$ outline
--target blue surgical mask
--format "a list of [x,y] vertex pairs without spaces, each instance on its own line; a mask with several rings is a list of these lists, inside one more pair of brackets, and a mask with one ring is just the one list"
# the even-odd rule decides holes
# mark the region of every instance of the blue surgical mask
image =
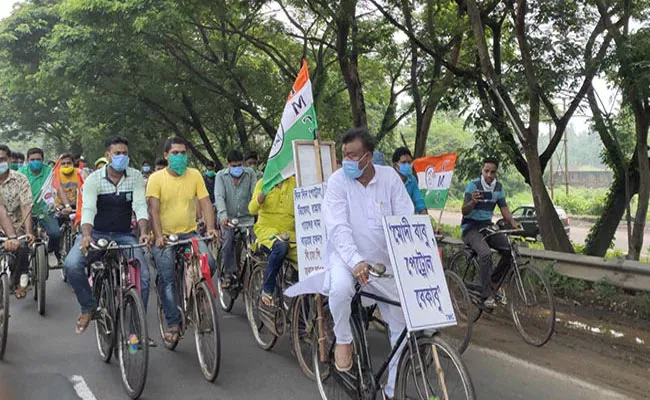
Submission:
[[29,162],[29,166],[31,170],[36,172],[41,170],[43,166],[43,162],[40,160],[33,160]]
[[148,166],[143,166],[142,169],[143,172],[147,173],[151,171],[151,167],[147,165]]
[[116,155],[112,156],[111,162],[111,166],[114,170],[118,172],[122,172],[125,171],[129,164],[129,159],[128,155],[124,155],[118,154],[120,155]]
[[360,160],[356,161],[348,160],[342,160],[342,167],[344,171],[345,176],[351,179],[356,179],[360,177],[367,166],[362,169],[359,168],[359,163],[368,153],[363,155]]
[[242,166],[235,166],[229,168],[229,172],[233,177],[237,178],[241,177],[244,171],[244,167]]
[[399,170],[400,174],[406,177],[412,174],[412,165],[409,163],[400,163],[399,166]]
[[6,173],[9,169],[9,163],[7,162],[4,162],[0,163],[0,175],[2,175]]

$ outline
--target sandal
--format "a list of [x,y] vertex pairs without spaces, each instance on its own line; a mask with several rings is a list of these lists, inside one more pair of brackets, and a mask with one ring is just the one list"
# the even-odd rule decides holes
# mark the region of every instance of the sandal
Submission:
[[83,334],[87,328],[93,316],[93,313],[81,313],[76,322],[76,326],[75,330],[77,334]]
[[178,326],[170,326],[164,335],[163,340],[167,346],[171,346],[178,342],[180,335],[180,330]]
[[263,305],[267,307],[275,307],[275,303],[273,298],[272,295],[262,292],[262,294],[260,300]]
[[15,289],[14,294],[17,299],[22,299],[26,297],[27,293],[27,289],[19,286]]

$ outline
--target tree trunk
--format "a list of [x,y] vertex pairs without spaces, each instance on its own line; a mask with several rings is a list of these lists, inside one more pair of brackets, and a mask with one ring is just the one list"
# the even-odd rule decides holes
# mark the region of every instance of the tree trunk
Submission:
[[545,249],[549,250],[573,253],[574,251],[556,211],[554,207],[551,199],[544,184],[542,171],[536,145],[527,145],[525,150],[528,161],[530,183],[540,231]]
[[[638,175],[630,173],[627,184],[629,189],[626,194],[625,179],[625,173],[623,172],[615,173],[614,180],[607,196],[604,208],[604,212],[598,219],[590,231],[586,239],[585,244],[584,254],[593,256],[604,257],[611,244],[620,223],[624,215],[628,204],[631,199],[638,191]],[[637,169],[634,165],[630,170]]]
[[642,105],[635,101],[633,107],[635,115],[635,124],[637,140],[636,153],[637,151],[639,177],[638,204],[634,220],[634,225],[631,238],[628,244],[628,259],[639,260],[643,244],[645,224],[648,208],[648,203],[650,196],[650,164],[648,158],[648,127],[645,122],[646,116]]

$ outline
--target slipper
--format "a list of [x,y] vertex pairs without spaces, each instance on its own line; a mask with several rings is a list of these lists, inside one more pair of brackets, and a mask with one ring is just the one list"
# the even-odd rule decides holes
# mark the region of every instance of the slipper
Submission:
[[92,313],[81,313],[76,322],[75,330],[77,334],[83,334],[87,328],[89,324],[92,319],[93,315]]
[[275,303],[272,295],[263,292],[261,296],[260,300],[263,305],[267,307],[275,307]]
[[27,293],[27,292],[26,288],[20,287],[19,287],[15,289],[14,294],[17,299],[22,299],[26,297]]
[[164,335],[163,340],[167,346],[171,346],[178,342],[180,335],[180,331],[179,327],[175,326],[170,326],[167,330]]

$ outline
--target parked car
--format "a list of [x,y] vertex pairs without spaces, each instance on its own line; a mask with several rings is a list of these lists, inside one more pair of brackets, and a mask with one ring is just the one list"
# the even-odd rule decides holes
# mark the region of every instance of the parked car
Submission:
[[[539,232],[539,228],[534,205],[528,205],[516,208],[513,212],[513,218],[522,225],[522,228],[525,232],[523,236],[533,238],[539,241],[541,238]],[[562,207],[554,206],[559,218],[562,223],[567,234],[568,237],[570,233],[570,221],[568,215]]]

